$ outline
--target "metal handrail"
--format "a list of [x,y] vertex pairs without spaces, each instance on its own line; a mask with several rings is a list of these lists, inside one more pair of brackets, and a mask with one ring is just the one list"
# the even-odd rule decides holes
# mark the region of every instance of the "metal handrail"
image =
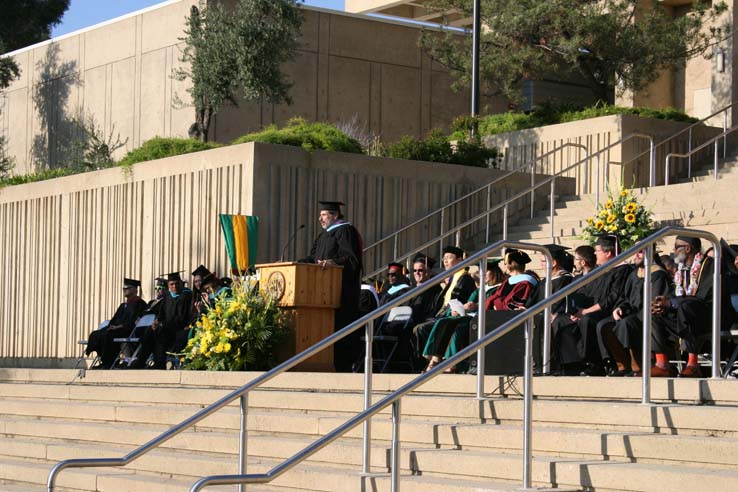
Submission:
[[[692,152],[692,135],[693,129],[703,124],[708,120],[722,113],[723,115],[723,132],[728,131],[727,120],[727,111],[733,108],[738,102],[734,102],[729,104],[709,115],[697,121],[677,132],[656,143],[656,147],[659,147],[673,140],[688,131],[688,152]],[[630,159],[626,164],[632,162],[646,155],[650,151],[645,151]],[[726,157],[726,147],[727,140],[724,140],[723,157]],[[691,170],[691,155],[689,155],[688,170]],[[687,177],[691,177],[690,173]],[[654,184],[649,185],[654,187]]]
[[[411,249],[406,253],[393,260],[399,262],[408,261],[416,254],[431,247],[435,244],[443,241],[446,237],[454,234],[458,235],[461,230],[498,211],[503,209],[503,227],[502,236],[503,240],[507,240],[508,224],[508,210],[511,203],[532,193],[540,187],[550,183],[549,214],[551,225],[551,234],[553,239],[555,230],[554,211],[555,179],[588,162],[593,158],[596,158],[595,189],[595,202],[599,204],[599,186],[600,176],[599,169],[600,165],[599,154],[603,153],[634,138],[640,138],[649,140],[653,152],[653,136],[639,133],[632,133],[622,139],[575,163],[566,168],[519,192],[504,202],[476,215],[441,234],[437,237]],[[650,161],[650,175],[655,177],[655,158],[653,153]],[[379,269],[365,276],[371,277],[380,273],[385,269]]]
[[535,163],[568,147],[574,147],[582,149],[585,154],[585,161],[588,157],[589,153],[585,145],[572,142],[566,142],[566,143],[528,161],[522,165],[514,169],[484,185],[464,195],[421,217],[367,246],[363,249],[364,255],[371,249],[387,241],[391,238],[395,240],[393,251],[394,258],[397,256],[397,242],[400,234],[441,213],[441,223],[440,228],[442,233],[443,225],[443,220],[445,211],[487,188],[487,208],[491,207],[490,196],[492,186],[529,167],[531,170],[531,185],[535,180]]
[[[678,153],[668,153],[665,159],[665,185],[669,185],[670,160],[672,157],[683,158],[691,158],[692,155],[706,148],[711,145],[714,145],[714,160],[713,158],[714,174],[715,180],[718,180],[719,164],[719,142],[722,138],[724,142],[728,134],[732,133],[738,129],[738,124],[705,142],[696,148],[684,154]],[[688,164],[688,176],[691,176],[691,164]],[[722,147],[725,155],[725,142]]]
[[[500,241],[477,253],[446,271],[444,275],[437,275],[394,300],[382,306],[338,331],[225,396],[120,458],[88,458],[70,459],[59,462],[50,471],[47,482],[47,492],[53,492],[57,475],[66,468],[119,467],[124,466],[191,427],[221,409],[235,400],[240,398],[239,471],[245,474],[247,453],[247,440],[246,421],[249,392],[351,334],[364,326],[366,331],[365,380],[364,396],[365,400],[365,409],[371,405],[373,359],[372,352],[374,320],[386,314],[394,307],[404,304],[418,295],[443,282],[447,277],[472,265],[476,259],[480,259],[479,263],[480,271],[486,270],[486,259],[489,254],[502,248],[515,248],[536,251],[544,255],[546,259],[546,273],[545,294],[550,294],[550,274],[552,261],[550,253],[546,248],[539,245],[518,242]],[[368,471],[370,467],[370,424],[366,422],[364,432],[363,470]],[[479,288],[478,318],[480,326],[484,326],[485,317],[484,300],[485,287],[482,281]],[[477,394],[480,399],[483,393],[484,360],[481,351],[478,357],[478,369],[480,373],[477,384]],[[545,320],[550,320],[550,309],[546,309]]]
[[[365,422],[388,406],[392,404],[391,488],[393,492],[399,492],[399,448],[400,402],[403,396],[474,353],[483,354],[483,348],[525,322],[524,413],[523,490],[531,490],[531,472],[532,346],[531,325],[533,317],[617,267],[626,260],[645,248],[644,265],[645,269],[643,311],[644,320],[642,374],[642,404],[651,404],[650,367],[651,270],[650,266],[654,244],[669,236],[680,235],[708,239],[714,246],[713,311],[712,378],[720,378],[720,261],[720,246],[717,237],[708,232],[675,227],[666,227],[639,242],[606,264],[597,268],[517,315],[488,334],[481,336],[485,326],[483,319],[479,319],[478,339],[453,356],[394,391],[338,427],[265,473],[255,474],[223,475],[203,477],[192,485],[190,492],[198,492],[206,486],[261,483],[267,483],[291,469],[360,424]],[[486,256],[504,245],[504,241],[488,247],[476,255],[486,261]],[[484,373],[483,368],[478,368],[478,377]]]

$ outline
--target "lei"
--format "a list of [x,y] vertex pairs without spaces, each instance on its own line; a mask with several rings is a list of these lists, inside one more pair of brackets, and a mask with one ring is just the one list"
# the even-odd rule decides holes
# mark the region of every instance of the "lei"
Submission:
[[696,293],[698,285],[698,277],[701,265],[704,258],[704,254],[698,253],[695,256],[691,266],[689,269],[689,281],[686,292],[682,285],[683,277],[682,278],[683,273],[682,272],[687,270],[683,263],[679,263],[677,270],[674,276],[675,294],[677,297],[688,296],[694,296]]

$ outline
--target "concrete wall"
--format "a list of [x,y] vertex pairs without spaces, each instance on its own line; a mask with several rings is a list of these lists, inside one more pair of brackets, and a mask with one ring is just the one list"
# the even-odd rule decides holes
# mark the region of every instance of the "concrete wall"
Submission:
[[[229,270],[217,218],[220,213],[260,215],[259,262],[276,261],[286,241],[301,223],[307,225],[286,252],[289,259],[305,256],[317,232],[317,199],[338,199],[347,203],[346,216],[362,231],[366,244],[501,175],[502,171],[325,152],[309,153],[299,148],[250,143],[137,164],[129,174],[117,168],[0,189],[0,281],[6,288],[0,299],[0,363],[31,357],[41,360],[75,357],[80,352],[76,342],[113,313],[121,298],[122,277],[142,278],[144,299],[152,296],[154,276],[181,269],[189,272],[201,262],[223,275]],[[528,175],[516,176],[493,193],[496,201],[527,185]],[[410,244],[437,235],[429,226],[404,239]],[[446,228],[464,211],[460,208],[447,217]]]
[[[177,104],[177,98],[188,103],[187,84],[171,79],[172,69],[179,68],[184,21],[194,0],[182,0],[166,3],[120,19],[12,53],[23,72],[0,99],[0,135],[7,136],[9,153],[17,158],[16,174],[33,171],[35,161],[50,162],[51,166],[63,165],[69,152],[68,144],[77,134],[70,120],[77,113],[91,115],[106,135],[119,135],[126,144],[118,154],[136,147],[153,136],[185,136],[194,118],[193,108]],[[422,55],[417,46],[420,27],[378,19],[304,7],[304,22],[300,47],[295,60],[284,68],[294,82],[292,106],[244,102],[237,108],[228,108],[215,118],[212,129],[214,140],[227,141],[268,124],[281,123],[296,115],[312,120],[335,122],[348,121],[355,117],[368,134],[380,135],[387,142],[406,134],[421,135],[435,127],[447,126],[454,117],[469,112],[468,92],[453,93],[449,88],[451,80],[449,74]]]
[[[495,135],[484,138],[487,146],[496,146],[503,152],[504,158],[501,167],[505,169],[516,169],[535,158],[560,147],[567,142],[584,146],[591,156],[634,133],[641,133],[653,136],[656,144],[686,128],[690,124],[626,115],[614,115]],[[616,145],[600,154],[601,168],[600,188],[603,184],[606,166],[610,165],[610,177],[613,183],[622,183],[627,186],[648,186],[649,164],[648,155],[633,161],[636,157],[649,150],[649,140],[638,138]],[[567,147],[553,153],[549,157],[539,160],[536,165],[536,172],[543,174],[553,174],[586,157],[584,150],[573,147]],[[688,131],[669,143],[656,147],[656,184],[664,184],[665,155],[672,152],[686,152],[688,148]],[[577,193],[593,192],[596,183],[595,160],[588,166],[583,165],[565,174],[576,179]],[[701,127],[693,131],[692,149],[696,146],[722,131],[712,127]],[[676,160],[672,168],[672,176],[684,175],[687,165],[685,160]],[[705,153],[694,157],[695,165],[709,155]]]

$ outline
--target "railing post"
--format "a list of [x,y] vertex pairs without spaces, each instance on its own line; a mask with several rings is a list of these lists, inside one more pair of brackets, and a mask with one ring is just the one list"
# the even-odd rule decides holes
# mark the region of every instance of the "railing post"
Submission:
[[508,205],[506,202],[503,208],[503,229],[502,238],[503,240],[507,240],[508,225]]
[[525,355],[524,378],[524,441],[523,486],[523,490],[531,490],[531,447],[532,441],[531,437],[532,383],[532,321],[529,319],[525,321]]
[[[550,373],[551,332],[551,308],[549,304],[544,310],[543,329],[542,360],[542,371],[545,375]],[[547,255],[546,258],[546,278],[544,294],[546,299],[552,295],[552,285],[551,281],[552,271],[552,265]]]
[[722,254],[720,242],[712,242],[714,267],[713,285],[712,334],[712,379],[719,379],[721,375],[720,367],[721,347],[721,306],[722,300],[721,281],[720,282]]
[[550,205],[549,203],[550,208],[549,213],[550,213],[551,233],[552,243],[555,236],[554,214],[555,202],[554,198],[555,190],[555,177],[551,178],[550,191]]
[[587,162],[583,165],[584,171],[583,169],[584,178],[583,176],[584,186],[582,191],[584,195],[585,194],[591,192],[591,187],[589,181],[590,168],[592,164],[591,156],[587,155]]
[[[687,142],[687,166],[692,170],[692,127],[689,127],[689,134]],[[666,169],[669,170],[669,159],[667,156],[666,161]],[[667,174],[666,180],[666,184],[669,185],[669,178]]]
[[[669,180],[670,162],[671,154],[666,155],[665,164],[665,185],[668,186],[669,184]],[[690,162],[691,160],[691,154],[690,152],[689,156]]]
[[[600,158],[598,154],[596,158],[595,181],[595,201],[598,206],[599,204],[599,193],[600,189],[599,185],[600,181]],[[608,182],[608,176],[605,176],[605,181]]]
[[[484,281],[487,261],[487,257],[485,255],[480,261],[479,265],[480,271],[480,285],[479,289],[477,322],[478,330],[478,340],[482,339],[486,332],[486,290]],[[477,399],[482,399],[484,396],[484,384],[485,368],[484,349],[480,349],[477,353]]]
[[642,374],[642,404],[651,404],[650,380],[651,360],[651,306],[652,288],[651,277],[651,264],[653,257],[653,244],[651,243],[645,249],[643,263],[645,270],[643,289],[643,329],[642,352],[641,368]]
[[489,244],[490,238],[490,219],[489,210],[491,207],[491,185],[488,185],[487,190],[487,204],[486,208],[487,212],[486,219],[486,227],[485,244]]
[[461,243],[461,231],[460,229],[456,231],[455,236],[455,245],[460,247]]
[[534,190],[535,182],[535,166],[533,162],[531,165],[531,187],[530,210],[530,216],[531,220],[534,216],[535,196],[535,188]]
[[719,156],[718,158],[719,150],[719,142],[717,139],[714,143],[714,179],[718,181]]
[[392,464],[391,473],[391,492],[399,492],[400,488],[400,442],[401,404],[401,400],[397,399],[392,404],[392,434],[391,457]]
[[[247,431],[247,417],[248,397],[246,393],[240,396],[240,422],[239,445],[239,472],[242,476],[247,473],[247,460],[248,456],[247,447],[247,440],[248,436]],[[239,484],[239,492],[245,492],[246,488],[246,484]]]
[[392,258],[393,262],[397,257],[398,253],[398,234],[396,233],[394,234],[393,247],[393,254]]
[[[364,384],[364,411],[371,406],[372,392],[373,354],[372,356],[374,321],[370,320],[366,325],[365,338],[366,342],[364,367],[365,371]],[[362,469],[363,473],[367,474],[371,472],[371,419],[365,419],[363,426],[363,442]]]
[[655,146],[653,137],[649,137],[650,147],[649,172],[649,187],[654,187],[656,180],[655,157]]
[[439,242],[439,258],[443,258],[443,250],[444,226],[445,212],[445,208],[441,209],[440,217],[440,221]]
[[727,119],[728,115],[727,114],[727,110],[723,112],[723,158],[725,159],[727,156],[727,128],[728,130]]

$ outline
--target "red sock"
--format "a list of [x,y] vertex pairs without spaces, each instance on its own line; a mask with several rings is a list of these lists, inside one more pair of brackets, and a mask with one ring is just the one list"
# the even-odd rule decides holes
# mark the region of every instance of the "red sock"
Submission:
[[657,366],[663,368],[667,368],[668,366],[668,361],[665,353],[655,353],[656,365]]
[[688,360],[687,365],[690,366],[697,366],[699,365],[698,358],[697,354],[692,353],[688,353]]

